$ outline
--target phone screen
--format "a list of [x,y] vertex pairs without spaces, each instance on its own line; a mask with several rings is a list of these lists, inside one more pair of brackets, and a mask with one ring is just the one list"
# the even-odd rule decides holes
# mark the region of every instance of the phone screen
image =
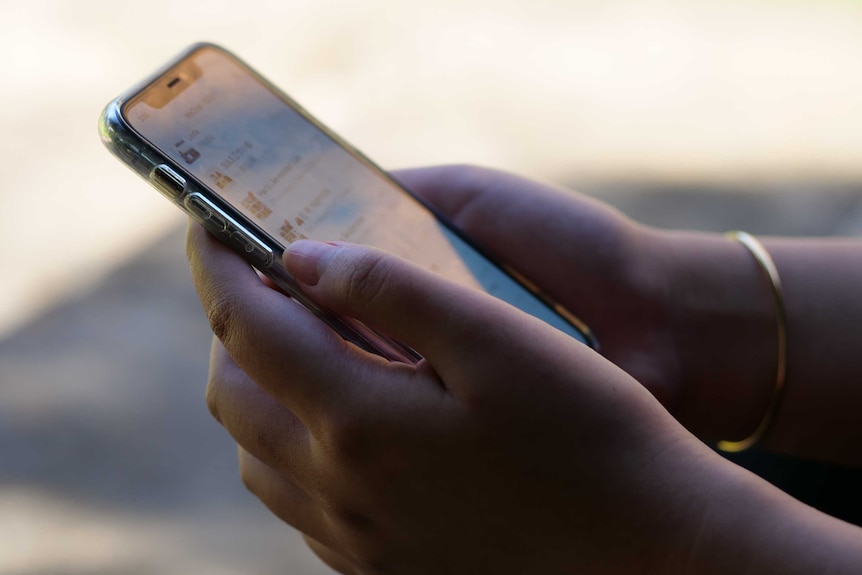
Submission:
[[202,47],[122,107],[125,119],[140,134],[283,246],[298,239],[337,240],[376,246],[465,285],[481,289],[537,317],[583,342],[584,334],[438,220],[432,212],[381,173],[374,165],[344,146],[230,55],[214,47]]

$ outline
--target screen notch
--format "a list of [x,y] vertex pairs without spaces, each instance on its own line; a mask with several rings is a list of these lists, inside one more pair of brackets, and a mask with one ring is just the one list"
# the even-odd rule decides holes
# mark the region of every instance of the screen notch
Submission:
[[203,75],[203,69],[196,63],[194,58],[187,58],[164,74],[154,83],[149,86],[129,103],[131,107],[141,102],[154,109],[162,109],[189,87]]

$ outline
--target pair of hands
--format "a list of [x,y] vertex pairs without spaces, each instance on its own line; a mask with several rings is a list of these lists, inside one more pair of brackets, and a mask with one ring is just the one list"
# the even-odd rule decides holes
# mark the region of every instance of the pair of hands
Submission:
[[514,267],[591,326],[601,342],[604,357],[518,310],[378,251],[357,246],[298,242],[285,255],[286,266],[314,300],[338,313],[358,319],[413,347],[426,358],[416,366],[388,362],[347,344],[302,307],[264,284],[249,266],[195,225],[189,232],[189,254],[196,286],[215,333],[207,400],[214,415],[239,443],[242,480],[275,514],[304,533],[313,551],[340,573],[463,573],[652,572],[695,561],[698,533],[715,504],[708,486],[722,483],[727,491],[747,482],[694,437],[656,400],[673,409],[686,405],[683,382],[694,380],[676,350],[681,332],[668,301],[674,294],[662,237],[598,203],[506,174],[462,166],[398,172],[397,177],[444,213],[469,236]]

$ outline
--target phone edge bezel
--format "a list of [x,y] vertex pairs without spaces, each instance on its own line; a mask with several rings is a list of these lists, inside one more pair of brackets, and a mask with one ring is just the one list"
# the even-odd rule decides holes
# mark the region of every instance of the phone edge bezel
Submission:
[[[532,284],[468,237],[437,209],[383,169],[367,156],[320,121],[293,98],[258,72],[241,58],[226,48],[211,42],[197,42],[185,48],[151,74],[125,91],[107,105],[100,119],[100,133],[104,144],[140,176],[152,184],[149,173],[158,165],[166,164],[180,171],[186,180],[195,182],[196,192],[201,193],[229,215],[273,251],[275,262],[279,262],[285,247],[237,209],[223,199],[195,176],[184,169],[134,129],[121,112],[128,101],[156,82],[170,70],[197,51],[205,48],[214,49],[223,53],[234,60],[264,86],[285,102],[326,135],[430,212],[446,228],[536,298],[551,311],[573,327],[583,337],[585,344],[595,350],[599,349],[598,341],[590,327],[572,312]],[[122,127],[124,136],[133,135],[138,144],[160,160],[153,162],[146,173],[136,168],[138,156],[126,149],[119,150],[114,139],[106,134],[110,128],[116,133],[117,123]],[[187,214],[194,216],[181,201],[171,200]],[[283,267],[275,263],[285,275],[290,276]],[[181,197],[192,193],[188,190]],[[292,291],[301,291],[297,286]]]

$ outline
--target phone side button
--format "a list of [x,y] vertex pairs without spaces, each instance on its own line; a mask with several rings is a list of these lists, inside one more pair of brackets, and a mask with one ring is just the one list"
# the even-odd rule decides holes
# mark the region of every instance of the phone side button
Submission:
[[234,230],[231,236],[233,240],[252,260],[255,266],[264,268],[271,265],[274,257],[271,249],[260,241],[240,230]]
[[154,167],[150,173],[150,179],[157,189],[175,201],[184,193],[186,186],[186,181],[168,166],[163,163]]
[[197,193],[193,193],[186,197],[184,202],[186,206],[201,222],[205,227],[216,232],[224,231],[227,227],[227,221],[220,215],[220,211],[205,198]]

